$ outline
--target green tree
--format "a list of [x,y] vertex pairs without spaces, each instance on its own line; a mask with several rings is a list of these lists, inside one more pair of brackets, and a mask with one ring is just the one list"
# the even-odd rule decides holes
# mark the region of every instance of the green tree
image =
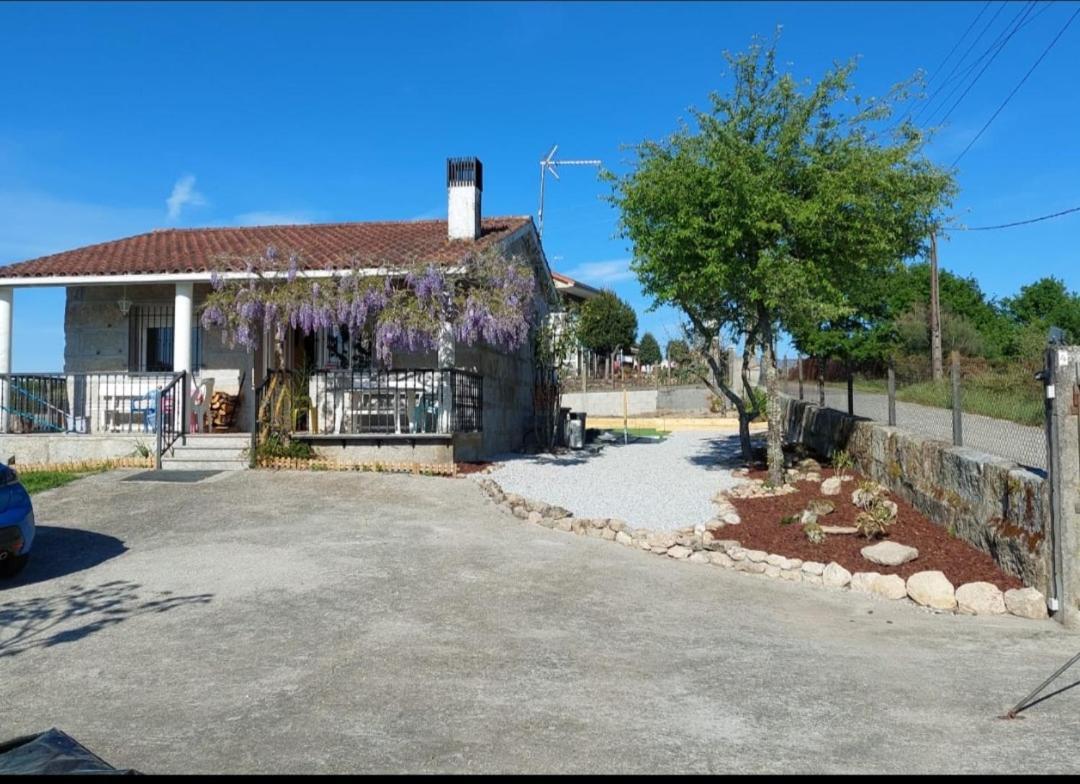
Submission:
[[1044,341],[1049,327],[1055,326],[1065,330],[1067,339],[1071,342],[1080,341],[1080,294],[1069,291],[1062,280],[1052,276],[1043,278],[1029,285],[1022,287],[1016,297],[1003,299],[1002,306],[1005,315],[1020,327],[1042,332]]
[[[633,269],[654,303],[679,307],[705,346],[725,330],[743,344],[745,354],[761,348],[766,368],[769,478],[775,483],[783,482],[779,388],[774,347],[781,328],[798,336],[857,315],[858,292],[917,253],[953,190],[952,177],[920,155],[925,136],[905,120],[886,138],[879,132],[907,87],[900,85],[881,99],[861,99],[853,91],[854,62],[832,68],[814,85],[777,72],[775,47],[754,42],[747,53],[728,56],[734,82],[726,94],[712,93],[708,111],[693,111],[694,126],[683,123],[669,138],[637,144],[635,165],[626,175],[605,174],[613,184],[612,202],[620,209],[620,232],[634,243]],[[760,412],[745,370],[742,381],[748,405],[710,351],[711,388],[728,399],[738,412],[744,458],[751,459],[749,420]]]
[[587,301],[582,305],[578,324],[578,335],[583,346],[601,355],[608,356],[618,347],[628,348],[634,344],[637,331],[637,317],[632,307],[622,300],[611,289],[605,289],[597,296]]
[[668,361],[680,365],[689,364],[691,361],[691,354],[689,346],[685,340],[677,339],[668,340],[665,350],[665,356]]
[[642,365],[651,366],[659,364],[662,359],[661,349],[656,339],[650,332],[646,332],[642,337],[639,346],[639,350],[638,359]]

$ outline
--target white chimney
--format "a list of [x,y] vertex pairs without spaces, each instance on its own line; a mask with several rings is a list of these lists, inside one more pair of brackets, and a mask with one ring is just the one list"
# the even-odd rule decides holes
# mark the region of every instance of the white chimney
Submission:
[[448,209],[448,235],[451,240],[460,239],[475,240],[480,237],[481,221],[482,163],[476,158],[449,158],[447,163]]

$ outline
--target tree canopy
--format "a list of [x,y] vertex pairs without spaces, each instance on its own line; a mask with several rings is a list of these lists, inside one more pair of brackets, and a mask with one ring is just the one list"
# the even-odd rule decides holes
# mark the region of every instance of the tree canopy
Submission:
[[[880,99],[863,99],[854,93],[854,62],[832,68],[815,85],[776,71],[776,48],[755,42],[745,54],[727,55],[734,80],[728,93],[711,93],[709,108],[692,112],[693,125],[684,122],[668,139],[638,143],[632,171],[622,176],[607,174],[613,185],[612,201],[620,210],[620,232],[634,243],[633,269],[654,303],[679,307],[697,333],[707,341],[727,329],[748,348],[761,347],[765,353],[768,401],[770,477],[782,482],[778,388],[773,348],[780,328],[807,340],[812,332],[860,321],[867,288],[917,254],[953,191],[952,178],[920,154],[925,137],[908,122],[901,122],[890,137],[879,133],[902,94],[901,88]],[[715,359],[711,360],[713,384],[739,411],[744,456],[750,458],[749,419],[752,414]]]
[[628,348],[634,344],[637,331],[637,317],[632,307],[622,300],[611,289],[603,289],[599,295],[585,302],[581,307],[578,325],[578,336],[585,347],[600,354],[609,355],[618,347]]
[[683,364],[691,362],[690,348],[686,341],[681,339],[673,339],[668,341],[665,350],[666,359],[677,364]]
[[639,351],[638,358],[641,364],[649,366],[656,365],[660,363],[662,359],[661,349],[657,340],[650,332],[646,332],[642,337],[639,346]]

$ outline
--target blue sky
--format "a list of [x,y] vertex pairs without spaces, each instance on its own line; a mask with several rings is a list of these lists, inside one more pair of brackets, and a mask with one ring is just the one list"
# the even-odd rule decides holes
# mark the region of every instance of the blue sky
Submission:
[[[0,4],[0,264],[161,227],[436,217],[445,215],[444,158],[475,154],[485,162],[485,214],[536,214],[539,158],[556,142],[565,157],[595,157],[621,172],[630,154],[621,146],[669,133],[691,105],[704,106],[709,90],[726,88],[723,50],[742,50],[754,34],[768,35],[781,23],[780,57],[797,76],[816,78],[834,61],[859,56],[858,89],[876,95],[920,67],[932,73],[985,3],[579,3],[379,4],[253,3]],[[1080,26],[1075,23],[961,163],[956,215],[971,226],[1044,215],[1080,204],[1080,155],[1075,152],[1080,123],[1075,81],[1080,71]],[[554,268],[599,286],[611,286],[638,309],[640,324],[663,341],[677,333],[678,316],[668,309],[651,313],[627,265],[631,249],[615,236],[616,216],[594,171],[564,168],[561,181],[549,182],[543,243]],[[977,277],[985,290],[1001,297],[1042,275],[1054,274],[1080,289],[1080,214],[1026,228],[955,235],[940,247],[944,267]],[[964,148],[1077,7],[1076,2],[1039,3],[1028,24],[1015,35],[955,111],[929,153],[947,164]],[[63,291],[38,289],[16,292],[15,370],[62,368]],[[972,60],[1024,6],[1010,2],[973,52]],[[1002,5],[995,0],[954,56],[954,60]]]

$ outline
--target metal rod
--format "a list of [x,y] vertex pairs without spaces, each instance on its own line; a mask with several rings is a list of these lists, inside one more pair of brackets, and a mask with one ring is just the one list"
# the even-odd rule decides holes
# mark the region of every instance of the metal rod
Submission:
[[887,370],[888,420],[888,426],[896,426],[896,389],[895,370],[891,361]]
[[951,378],[952,400],[952,422],[953,442],[954,446],[963,446],[962,421],[962,410],[961,387],[959,352],[954,350],[951,354]]
[[930,313],[932,379],[936,381],[943,379],[940,315],[939,280],[936,234],[931,232],[930,239],[931,304]]
[[854,416],[854,404],[853,381],[853,373],[850,367],[848,367],[847,374],[847,400],[848,414]]
[[799,400],[803,401],[804,397],[803,380],[803,367],[802,358],[800,355],[797,359],[798,390]]
[[158,471],[162,469],[162,454],[163,432],[162,434],[163,419],[161,407],[162,397],[161,389],[157,388],[155,392],[155,425],[156,437],[155,460],[155,467]]
[[1080,661],[1080,652],[1074,656],[1029,694],[1019,702],[1002,717],[1004,718],[1013,719],[1023,710],[1029,707],[1029,703],[1052,682],[1077,662]]

